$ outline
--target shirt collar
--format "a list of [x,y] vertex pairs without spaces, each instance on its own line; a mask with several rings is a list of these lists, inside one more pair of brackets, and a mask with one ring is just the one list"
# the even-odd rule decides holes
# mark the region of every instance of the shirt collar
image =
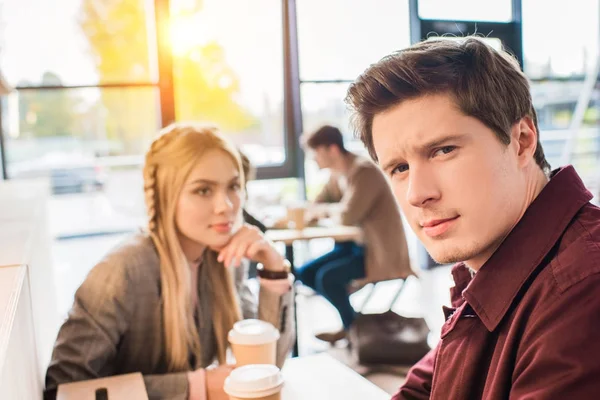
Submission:
[[[579,210],[593,198],[571,165],[554,171],[550,180],[529,207],[521,219],[497,250],[475,275],[467,286],[462,278],[457,287],[467,288],[461,293],[491,333],[495,329],[506,313],[518,293],[532,274],[550,252]],[[465,277],[466,266],[460,264],[455,267],[454,277]]]

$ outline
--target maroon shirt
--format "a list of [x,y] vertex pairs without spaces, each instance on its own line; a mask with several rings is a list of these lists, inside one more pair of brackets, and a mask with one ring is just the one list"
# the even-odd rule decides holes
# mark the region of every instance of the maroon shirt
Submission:
[[447,319],[442,329],[441,340],[435,348],[410,370],[406,381],[392,400],[411,399],[600,399],[600,209],[588,203],[592,197],[572,167],[565,167],[555,174],[504,242],[473,278],[464,264],[455,265],[452,272],[456,286],[451,289],[452,308],[443,308]]

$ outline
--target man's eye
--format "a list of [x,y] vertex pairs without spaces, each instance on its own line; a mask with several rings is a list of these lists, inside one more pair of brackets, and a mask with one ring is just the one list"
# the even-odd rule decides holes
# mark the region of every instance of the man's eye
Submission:
[[407,171],[409,168],[408,164],[401,164],[397,166],[391,171],[391,174],[392,176],[398,173],[401,173]]
[[448,154],[456,150],[456,147],[454,146],[445,146],[441,148],[440,148],[435,151],[433,156],[444,155]]

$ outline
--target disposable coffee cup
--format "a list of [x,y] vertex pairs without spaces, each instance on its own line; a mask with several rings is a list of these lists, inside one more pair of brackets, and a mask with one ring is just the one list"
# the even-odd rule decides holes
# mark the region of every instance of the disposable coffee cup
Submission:
[[284,384],[283,377],[279,369],[273,365],[258,365],[248,365],[234,369],[226,379],[224,385],[224,390],[228,395],[231,400],[281,400],[281,390]]
[[307,208],[303,205],[288,206],[287,212],[288,222],[292,223],[294,228],[300,230],[304,229],[305,225],[305,221]]
[[235,323],[228,335],[228,339],[238,366],[242,366],[252,364],[276,364],[276,345],[281,333],[270,323],[256,319],[247,319]]

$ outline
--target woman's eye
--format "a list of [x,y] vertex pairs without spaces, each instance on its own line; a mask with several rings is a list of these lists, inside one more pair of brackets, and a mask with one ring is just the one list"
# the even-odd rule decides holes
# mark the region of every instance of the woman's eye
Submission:
[[199,195],[203,196],[207,196],[210,195],[211,191],[211,189],[209,188],[201,188],[196,191]]
[[391,174],[392,176],[398,173],[401,173],[407,171],[409,168],[408,164],[401,164],[397,166],[391,171]]
[[235,191],[239,191],[241,189],[241,185],[239,183],[235,183],[230,186],[231,191],[232,190]]

